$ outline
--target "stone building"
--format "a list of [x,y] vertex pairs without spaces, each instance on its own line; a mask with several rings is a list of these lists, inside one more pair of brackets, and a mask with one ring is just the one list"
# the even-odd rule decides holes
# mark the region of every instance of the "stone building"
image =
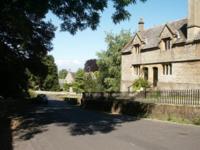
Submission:
[[[59,79],[59,82],[61,89],[64,89],[64,85],[66,84],[70,85],[74,83],[75,79],[74,75],[75,77],[74,73],[70,72],[68,72],[65,78],[66,79]],[[67,92],[73,92],[73,88],[71,87],[69,87],[69,91]]]
[[158,26],[148,29],[144,29],[144,21],[141,19],[139,22],[139,30],[134,35],[130,42],[126,44],[122,51],[121,76],[121,92],[129,91],[132,84],[134,80],[141,77],[147,80],[151,83],[151,86],[157,89],[200,89],[200,0],[189,0],[188,5],[189,11],[188,18],[175,21],[167,23],[163,25]]

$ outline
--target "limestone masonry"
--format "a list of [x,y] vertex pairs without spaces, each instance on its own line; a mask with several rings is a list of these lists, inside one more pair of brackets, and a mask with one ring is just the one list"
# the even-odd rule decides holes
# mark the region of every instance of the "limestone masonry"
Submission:
[[189,14],[188,18],[172,22],[152,28],[145,30],[144,27],[144,21],[141,19],[139,22],[139,30],[134,35],[130,42],[122,49],[121,77],[121,92],[126,92],[131,90],[131,86],[134,80],[141,77],[149,81],[152,87],[163,90],[168,89],[200,89],[200,0],[189,0],[188,6],[189,10]]

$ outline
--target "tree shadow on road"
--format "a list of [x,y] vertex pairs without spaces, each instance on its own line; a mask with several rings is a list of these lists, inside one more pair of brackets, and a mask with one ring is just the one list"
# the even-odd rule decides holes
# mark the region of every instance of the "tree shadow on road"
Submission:
[[13,142],[12,135],[11,124],[11,120],[7,118],[0,118],[0,150],[13,150],[13,145],[12,140]]
[[40,107],[37,107],[32,110],[28,110],[30,111],[23,114],[18,115],[21,119],[22,120],[20,125],[15,129],[15,134],[18,138],[19,139],[24,140],[28,140],[32,138],[36,135],[43,132],[48,131],[48,125],[54,124],[55,125],[61,127],[66,127],[66,132],[62,133],[64,134],[68,132],[69,132],[71,136],[86,135],[92,135],[96,134],[101,133],[105,134],[117,129],[118,127],[122,125],[122,123],[127,122],[134,121],[135,119],[134,118],[129,116],[115,115],[108,114],[97,112],[93,112],[81,109],[75,106],[69,105],[66,102],[62,101],[51,100],[48,105]]

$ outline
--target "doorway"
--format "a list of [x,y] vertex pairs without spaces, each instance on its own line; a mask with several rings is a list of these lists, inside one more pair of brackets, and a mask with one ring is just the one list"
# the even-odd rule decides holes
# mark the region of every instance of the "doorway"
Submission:
[[156,87],[158,82],[158,69],[159,68],[155,67],[153,69],[153,86]]
[[144,80],[146,80],[147,82],[148,78],[148,68],[146,67],[143,68],[144,76]]

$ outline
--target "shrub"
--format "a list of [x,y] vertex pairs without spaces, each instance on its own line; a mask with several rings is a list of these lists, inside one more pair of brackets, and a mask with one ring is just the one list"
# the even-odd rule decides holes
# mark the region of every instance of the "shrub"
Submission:
[[195,119],[194,118],[192,122],[194,123],[192,124],[199,125],[200,125],[200,118],[196,118]]
[[138,78],[140,79],[136,79],[133,84],[133,86],[132,86],[134,91],[137,91],[141,89],[142,88],[146,88],[150,87],[149,82],[146,80],[142,78]]
[[69,90],[72,85],[70,84],[65,83],[63,86],[64,91],[70,92],[69,91]]
[[32,90],[30,89],[28,90],[30,98],[34,98],[38,95]]

